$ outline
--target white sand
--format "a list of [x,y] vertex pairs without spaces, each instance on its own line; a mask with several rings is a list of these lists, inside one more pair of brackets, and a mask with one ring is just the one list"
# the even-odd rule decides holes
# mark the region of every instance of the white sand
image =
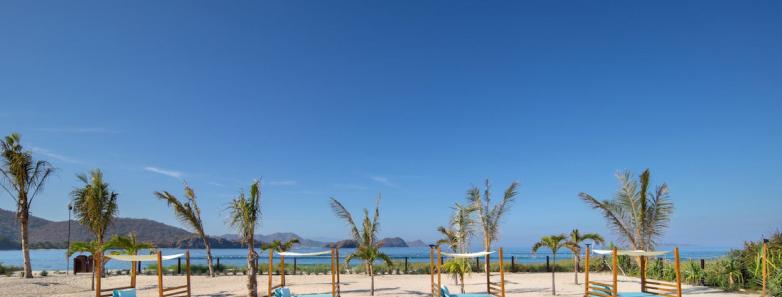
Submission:
[[[56,275],[31,279],[22,279],[18,277],[0,277],[0,296],[93,296],[90,290],[90,274],[81,274],[77,276]],[[375,277],[376,296],[426,296],[430,294],[429,289],[430,279],[429,275],[381,275]],[[246,276],[237,276],[219,276],[215,278],[192,276],[192,296],[246,296]],[[506,296],[551,296],[551,273],[507,273],[506,278]],[[307,276],[286,276],[287,284],[294,293],[325,293],[331,290],[330,275],[309,275]],[[365,275],[342,275],[342,296],[369,296],[370,278]],[[573,273],[556,273],[557,295],[564,296],[583,296],[583,285],[573,285]],[[721,297],[736,296],[750,297],[759,296],[755,294],[728,293],[712,288],[683,285],[683,295],[688,296]],[[139,276],[138,280],[139,296],[157,296],[156,276]],[[484,274],[472,273],[466,281],[466,289],[468,293],[485,291]],[[637,278],[620,277],[620,291],[639,291],[641,286]],[[128,286],[130,277],[126,275],[108,277],[103,280],[104,288],[110,286]],[[164,276],[165,286],[175,286],[184,284],[185,276]],[[444,275],[442,280],[454,294],[459,291],[452,278]],[[610,273],[599,273],[590,275],[594,281],[610,282]],[[267,276],[263,275],[258,278],[262,296],[266,293]],[[275,284],[279,281],[276,275]],[[580,274],[581,282],[584,274]]]

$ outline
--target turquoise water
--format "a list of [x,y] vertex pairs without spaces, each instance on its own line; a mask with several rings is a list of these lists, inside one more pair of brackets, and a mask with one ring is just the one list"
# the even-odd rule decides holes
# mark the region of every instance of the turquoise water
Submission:
[[[31,250],[31,255],[33,270],[64,270],[66,266],[66,261],[70,261],[72,268],[72,260],[66,260],[66,254],[64,249],[51,249],[49,250]],[[429,248],[384,248],[383,251],[394,259],[403,261],[406,256],[410,263],[429,261]],[[541,252],[533,256],[529,248],[504,248],[504,260],[509,263],[514,256],[516,263],[546,263],[546,256],[551,253]],[[246,264],[247,249],[215,249],[211,251],[215,258],[220,258],[220,263],[224,264],[241,266]],[[713,259],[724,255],[730,250],[726,248],[702,248],[681,248],[681,259]],[[22,266],[22,254],[20,250],[0,251],[0,263],[18,266]],[[296,259],[298,264],[326,264],[330,262],[329,255],[319,257],[304,257]],[[191,250],[191,264],[206,264],[205,250]],[[129,264],[117,261],[111,261],[106,265],[110,269],[127,269]],[[175,249],[162,249],[164,255],[182,253],[185,250]],[[572,258],[571,254],[567,252],[559,252],[557,258],[562,259]],[[340,249],[341,258],[350,253],[354,249]],[[299,249],[295,251],[308,252],[324,250],[315,248],[316,249]],[[170,260],[167,265],[175,264],[177,260]],[[292,263],[292,259],[288,256],[286,263]],[[261,263],[267,254],[262,252]],[[498,259],[495,253],[492,258]],[[672,257],[671,253],[666,257]]]

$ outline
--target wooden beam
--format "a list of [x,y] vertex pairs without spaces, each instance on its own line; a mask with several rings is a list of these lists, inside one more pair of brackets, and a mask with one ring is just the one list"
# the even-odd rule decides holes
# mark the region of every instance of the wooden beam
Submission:
[[612,271],[613,269],[612,276],[613,283],[612,290],[613,288],[612,296],[614,297],[618,297],[618,252],[616,247],[615,246],[612,250]]
[[187,292],[187,296],[190,297],[192,292],[191,291],[191,275],[190,256],[189,249],[187,249],[185,254],[186,260],[186,276]]
[[584,279],[585,287],[585,292],[584,297],[587,297],[589,292],[589,281],[590,261],[590,248],[588,245],[585,251],[585,281]]
[[438,259],[436,264],[437,266],[437,288],[438,296],[442,287],[441,276],[441,248],[439,245],[437,248],[437,255]]
[[681,285],[681,278],[680,261],[680,257],[679,248],[675,247],[674,251],[675,261],[675,266],[676,280],[677,290],[676,295],[677,297],[681,297],[682,296]]
[[336,297],[336,284],[335,286],[336,280],[336,276],[335,257],[335,250],[333,247],[331,250],[331,267],[332,287],[332,297]]
[[341,296],[340,276],[341,272],[340,261],[339,250],[340,249],[335,247],[335,251],[336,263],[337,272],[336,276],[337,276],[336,282],[337,290],[337,297]]
[[285,267],[285,259],[284,255],[280,255],[281,261],[281,269],[280,273],[281,277],[281,283],[282,287],[285,287],[286,284],[285,279],[286,274]]
[[499,249],[499,261],[500,279],[501,297],[505,297],[504,274],[503,249],[501,246]]
[[430,275],[430,287],[432,295],[432,297],[437,297],[436,292],[435,294],[434,279],[434,247],[430,245],[430,264],[429,262],[430,271],[429,269]]
[[163,278],[162,255],[162,254],[159,250],[157,253],[157,268],[158,288],[159,297],[164,297]]
[[272,295],[272,286],[273,278],[272,280],[273,270],[273,253],[272,249],[269,250],[268,261],[268,295],[266,296],[271,297]]

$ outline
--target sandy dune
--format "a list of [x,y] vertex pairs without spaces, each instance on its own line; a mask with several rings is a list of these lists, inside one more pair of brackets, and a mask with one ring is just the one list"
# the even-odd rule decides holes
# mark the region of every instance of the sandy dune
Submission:
[[[90,290],[90,276],[86,274],[77,276],[57,275],[31,279],[0,277],[0,296],[93,296]],[[426,296],[430,294],[429,289],[429,275],[376,275],[376,296]],[[193,296],[246,296],[245,276],[221,276],[214,278],[195,276],[191,278]],[[506,296],[551,296],[551,275],[547,273],[508,273],[506,277]],[[293,293],[322,293],[330,291],[330,275],[309,275],[307,276],[287,276],[287,282]],[[363,275],[342,275],[342,296],[369,296],[370,277]],[[573,273],[557,273],[557,296],[583,296],[583,286],[573,285]],[[683,290],[685,296],[723,297],[734,296],[759,296],[755,294],[725,293],[717,289],[684,285]],[[157,296],[156,276],[139,276],[138,282],[139,296]],[[467,279],[466,292],[480,292],[485,289],[482,274],[472,274]],[[620,277],[620,290],[638,291],[640,287],[639,279]],[[129,275],[107,277],[103,282],[108,286],[126,286],[129,282]],[[184,284],[185,278],[180,276],[165,276],[166,287]],[[610,273],[592,274],[592,280],[610,282]],[[454,285],[453,279],[443,275],[442,279],[452,292],[458,292],[458,287]],[[258,278],[264,296],[267,280],[265,275]]]

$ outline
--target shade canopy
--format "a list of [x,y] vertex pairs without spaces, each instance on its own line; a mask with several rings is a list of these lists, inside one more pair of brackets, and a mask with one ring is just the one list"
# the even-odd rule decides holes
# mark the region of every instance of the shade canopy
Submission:
[[450,253],[442,252],[441,254],[445,256],[456,258],[472,258],[484,256],[496,253],[496,251],[480,251],[482,252],[466,253]]
[[305,257],[310,256],[315,256],[326,255],[331,253],[331,249],[326,251],[316,252],[305,253],[291,252],[278,252],[277,254],[281,256]]
[[[105,257],[120,261],[133,262],[140,262],[157,261],[157,255],[105,255]],[[175,254],[173,255],[161,256],[162,260],[169,260],[179,258],[186,254]]]
[[[617,250],[617,255],[638,256],[658,256],[666,254],[671,251],[655,251],[633,250]],[[593,250],[594,253],[602,255],[608,255],[612,254],[612,250]]]

